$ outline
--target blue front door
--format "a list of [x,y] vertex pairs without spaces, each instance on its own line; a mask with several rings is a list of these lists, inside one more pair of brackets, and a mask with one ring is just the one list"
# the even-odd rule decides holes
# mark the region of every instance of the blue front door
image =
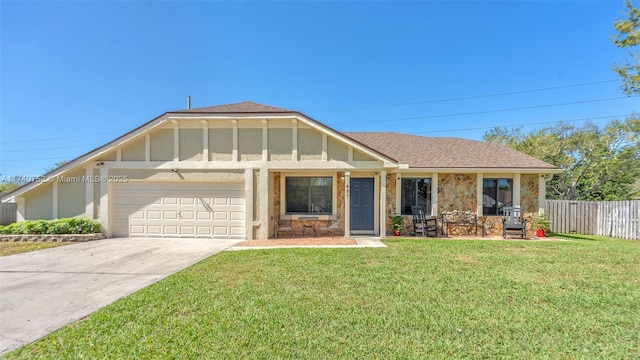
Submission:
[[374,230],[374,178],[351,178],[350,185],[350,230]]

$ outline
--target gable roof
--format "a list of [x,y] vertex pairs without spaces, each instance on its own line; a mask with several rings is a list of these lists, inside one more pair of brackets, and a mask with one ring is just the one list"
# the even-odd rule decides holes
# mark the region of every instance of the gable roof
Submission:
[[457,138],[446,138],[428,137],[390,132],[347,132],[346,135],[363,144],[404,164],[408,164],[410,168],[521,168],[553,170],[558,168],[545,162],[500,144]]
[[[499,144],[495,144],[458,138],[432,138],[392,132],[339,132],[297,111],[246,101],[237,103],[207,107],[170,111],[155,118],[103,145],[80,156],[59,167],[52,170],[40,177],[46,179],[59,175],[86,162],[91,161],[103,153],[132,139],[170,119],[172,114],[177,114],[178,118],[182,117],[197,116],[197,114],[283,114],[296,116],[311,125],[357,146],[383,161],[385,165],[406,164],[411,168],[458,169],[515,169],[538,170],[547,173],[560,172],[559,168]],[[16,196],[44,182],[33,181],[5,194],[5,198]]]
[[251,113],[298,113],[297,111],[261,104],[249,101],[206,107],[187,109],[175,111],[171,111],[171,113],[200,113],[223,114],[236,114],[240,113],[244,114]]

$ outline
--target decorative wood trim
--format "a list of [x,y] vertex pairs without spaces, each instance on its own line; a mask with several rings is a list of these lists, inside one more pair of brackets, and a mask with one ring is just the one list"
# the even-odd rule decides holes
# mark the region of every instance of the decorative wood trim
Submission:
[[17,222],[23,221],[26,220],[26,202],[24,197],[15,197],[14,200],[16,202],[17,206],[17,214],[16,218]]
[[431,192],[432,200],[431,198],[432,203],[431,210],[431,216],[437,216],[438,214],[438,188],[439,174],[437,173],[432,173],[431,178]]
[[327,151],[328,147],[328,137],[326,133],[322,133],[322,156],[321,160],[323,161],[327,161],[328,157]]
[[[103,227],[103,231],[108,234],[110,229],[110,224],[109,213],[110,209],[109,202],[108,181],[100,181],[100,195],[99,220]],[[100,179],[108,179],[108,169],[103,166],[100,169]]]
[[545,212],[546,198],[546,181],[550,180],[552,176],[539,175],[538,184],[538,189],[539,193],[538,198],[538,213],[540,214],[544,214]]
[[517,173],[513,173],[513,180],[512,203],[514,207],[520,207],[521,205],[521,174]]
[[484,176],[481,172],[477,174],[476,199],[476,212],[477,216],[482,216],[483,214],[483,184]]
[[353,160],[353,148],[354,147],[350,146],[348,148],[348,154],[347,161],[352,162]]
[[151,152],[150,141],[150,134],[148,133],[146,134],[145,135],[145,161],[148,162],[149,162],[151,157],[150,150]]
[[116,161],[118,162],[122,161],[122,152],[121,148],[118,148],[116,151]]
[[254,206],[253,191],[254,184],[253,169],[245,169],[244,175],[245,195],[245,239],[250,240],[253,238],[253,210]]
[[203,141],[202,160],[205,162],[209,161],[209,132],[208,121],[206,120],[201,120],[203,135]]
[[344,176],[345,194],[344,192],[345,199],[344,220],[345,222],[344,227],[344,236],[348,238],[351,234],[350,223],[350,179],[351,175],[350,171],[344,171]]
[[376,161],[359,161],[347,162],[335,160],[323,161],[318,160],[302,161],[278,161],[264,162],[260,160],[250,161],[203,161],[187,160],[185,161],[125,161],[121,162],[109,161],[104,161],[100,168],[117,169],[170,169],[178,167],[185,169],[236,170],[250,168],[260,168],[264,166],[268,169],[273,171],[280,170],[284,171],[291,170],[312,170],[335,171],[347,170],[362,171],[371,171],[373,172],[382,170],[381,164]]
[[57,179],[52,184],[52,218],[54,219],[58,219],[59,195],[59,190],[58,186],[59,186]]
[[268,126],[267,121],[266,119],[262,119],[262,161],[266,162],[267,160],[268,162]]
[[391,214],[393,215],[397,214],[401,214],[402,211],[401,206],[401,194],[402,190],[401,186],[402,182],[402,175],[403,174],[399,173],[395,176],[396,185],[395,204],[395,214]]
[[380,173],[380,179],[379,212],[379,236],[384,237],[386,234],[386,218],[387,220],[386,211],[386,205],[387,183],[387,173],[384,169]]
[[179,126],[176,122],[174,125],[174,144],[173,153],[174,161],[179,161],[179,152],[180,148],[179,139]]
[[298,135],[297,118],[295,118],[291,120],[292,124],[292,161],[297,162],[299,158],[298,157]]
[[233,160],[235,162],[239,160],[238,141],[238,122],[235,118],[232,121],[232,162]]
[[94,201],[93,197],[94,193],[94,182],[88,180],[93,178],[93,168],[86,168],[85,171],[85,216],[89,219],[94,219],[94,207],[93,203]]
[[270,199],[273,195],[273,193],[269,192],[269,171],[264,167],[260,169],[258,181],[259,181],[258,188],[258,192],[256,192],[260,195],[259,206],[259,216],[260,228],[259,233],[261,239],[267,239],[269,236],[269,228],[271,223],[271,219],[269,219],[269,209]]

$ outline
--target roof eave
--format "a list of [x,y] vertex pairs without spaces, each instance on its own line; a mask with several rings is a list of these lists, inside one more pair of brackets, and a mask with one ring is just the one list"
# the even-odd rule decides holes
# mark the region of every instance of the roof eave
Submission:
[[399,164],[398,171],[410,173],[412,172],[417,173],[421,172],[442,173],[482,173],[486,174],[499,173],[510,173],[533,174],[555,174],[562,173],[564,170],[557,168],[536,168],[532,167],[514,168],[505,167],[499,168],[475,167],[406,167],[406,164]]

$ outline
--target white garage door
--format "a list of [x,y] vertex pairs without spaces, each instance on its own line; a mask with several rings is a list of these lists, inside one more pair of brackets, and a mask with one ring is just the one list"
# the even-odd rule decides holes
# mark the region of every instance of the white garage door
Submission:
[[166,183],[131,182],[115,184],[115,197],[113,205],[115,210],[115,236],[150,237],[201,237],[244,238],[245,214],[244,187],[242,183]]

